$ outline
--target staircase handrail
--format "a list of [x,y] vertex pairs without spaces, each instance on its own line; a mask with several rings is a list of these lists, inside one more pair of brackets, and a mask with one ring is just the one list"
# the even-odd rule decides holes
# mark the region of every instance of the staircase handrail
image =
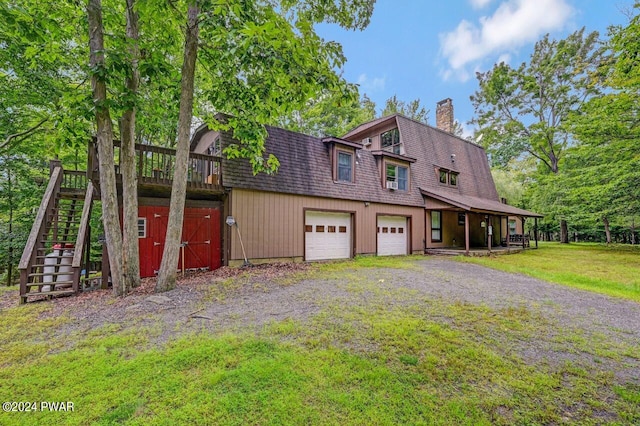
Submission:
[[57,166],[52,171],[49,182],[46,189],[27,241],[18,267],[19,270],[27,270],[35,255],[35,250],[37,245],[41,240],[45,230],[47,219],[47,214],[53,210],[55,203],[57,194],[60,190],[60,188],[63,172],[61,167]]

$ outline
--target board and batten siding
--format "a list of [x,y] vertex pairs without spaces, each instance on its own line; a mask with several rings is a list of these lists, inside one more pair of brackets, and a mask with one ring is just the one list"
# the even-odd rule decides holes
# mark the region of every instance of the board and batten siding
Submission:
[[[301,260],[304,256],[304,211],[310,210],[350,212],[354,214],[355,246],[355,254],[375,254],[377,237],[377,215],[398,215],[410,218],[411,249],[414,253],[423,253],[425,231],[424,208],[372,203],[367,206],[363,202],[238,189],[233,189],[230,198],[230,213],[238,223],[248,259],[290,259]],[[231,247],[229,261],[244,259],[235,227],[230,234]]]

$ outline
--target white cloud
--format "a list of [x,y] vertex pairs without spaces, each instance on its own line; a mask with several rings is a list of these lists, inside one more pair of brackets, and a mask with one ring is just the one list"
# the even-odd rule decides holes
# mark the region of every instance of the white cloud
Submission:
[[362,73],[364,74],[360,74],[357,80],[357,83],[363,91],[369,93],[384,90],[386,77],[379,77],[369,78],[366,74]]
[[[463,80],[469,78],[469,73],[465,70],[466,66],[476,63],[489,56],[507,58],[506,53],[522,46],[536,41],[545,33],[562,28],[573,13],[572,7],[564,0],[508,0],[501,3],[492,16],[481,16],[477,25],[464,19],[460,22],[455,30],[440,35],[441,54],[446,58],[450,69],[441,73],[444,79],[448,74],[450,79],[452,74]],[[473,4],[486,3],[486,0],[471,0]]]
[[486,6],[490,3],[491,3],[492,0],[470,0],[470,2],[473,8],[478,9],[484,8]]

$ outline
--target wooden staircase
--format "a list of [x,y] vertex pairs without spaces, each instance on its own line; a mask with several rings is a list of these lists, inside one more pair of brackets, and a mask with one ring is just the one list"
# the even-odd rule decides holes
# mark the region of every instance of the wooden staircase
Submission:
[[58,296],[73,295],[83,290],[80,284],[82,268],[88,271],[90,238],[89,223],[94,191],[92,183],[86,179],[86,172],[64,171],[59,162],[52,162],[50,180],[44,195],[19,265],[20,275],[20,303]]

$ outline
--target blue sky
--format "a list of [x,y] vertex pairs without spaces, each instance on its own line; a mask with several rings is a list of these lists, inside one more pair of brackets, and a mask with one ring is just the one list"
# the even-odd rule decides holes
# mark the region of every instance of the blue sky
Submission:
[[631,10],[634,0],[450,0],[446,1],[424,0],[378,0],[369,27],[363,31],[346,31],[334,25],[322,25],[317,28],[320,35],[327,40],[334,40],[342,44],[347,61],[342,73],[348,81],[359,84],[361,94],[365,93],[376,103],[379,112],[386,99],[396,94],[400,100],[408,101],[419,98],[424,106],[430,109],[429,124],[435,124],[435,103],[448,97],[453,99],[455,118],[462,123],[467,134],[473,134],[472,127],[466,124],[473,116],[474,111],[469,98],[478,87],[474,72],[488,70],[497,62],[504,61],[514,66],[528,60],[536,41],[549,32],[554,39],[559,39],[584,26],[587,31],[598,31],[605,37],[609,25],[626,24],[627,18],[623,12]]

